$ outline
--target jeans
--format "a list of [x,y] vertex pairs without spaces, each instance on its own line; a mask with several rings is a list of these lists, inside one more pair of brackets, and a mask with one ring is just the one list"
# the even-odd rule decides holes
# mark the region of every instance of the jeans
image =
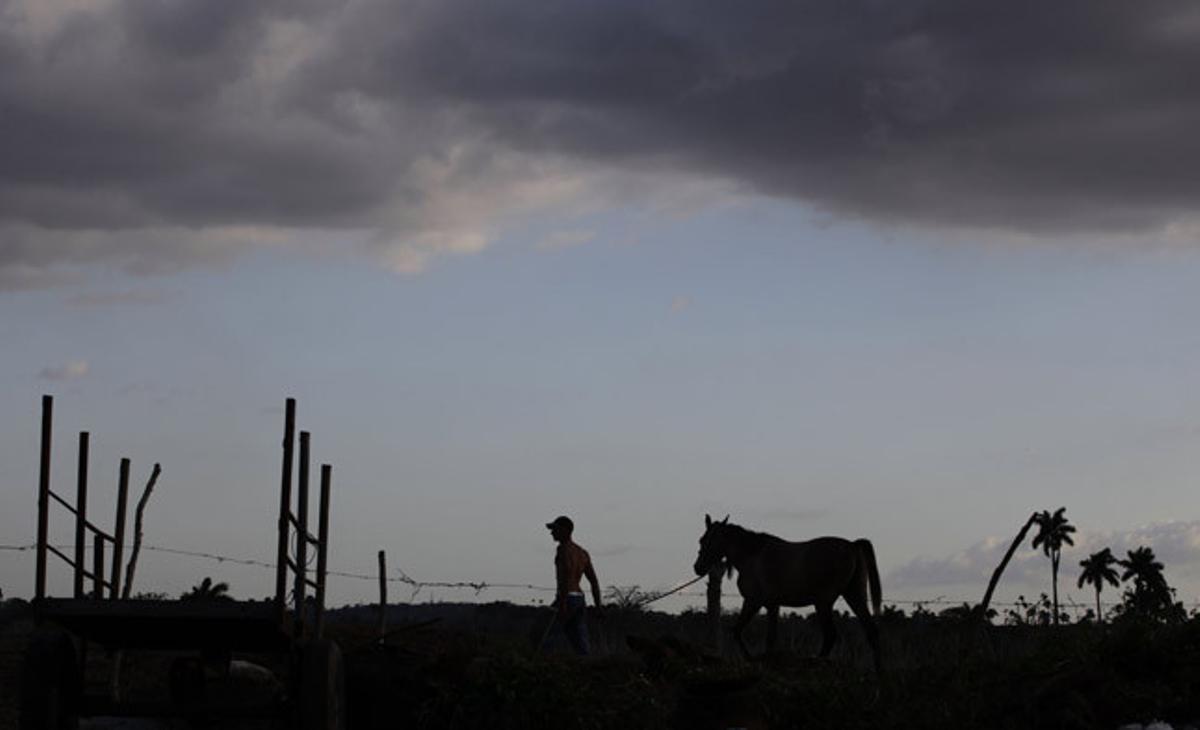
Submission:
[[580,594],[568,594],[565,599],[566,605],[566,611],[562,618],[562,626],[564,634],[576,653],[581,656],[590,654],[590,645],[588,629],[586,624],[585,597]]

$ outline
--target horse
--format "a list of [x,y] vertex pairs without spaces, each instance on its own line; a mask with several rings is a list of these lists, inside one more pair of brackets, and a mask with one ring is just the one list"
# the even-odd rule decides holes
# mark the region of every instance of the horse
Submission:
[[768,613],[767,648],[774,648],[780,607],[814,606],[822,629],[823,640],[819,656],[827,658],[837,639],[832,607],[838,597],[843,597],[863,626],[873,654],[876,671],[882,670],[878,630],[869,603],[875,615],[880,615],[882,601],[880,580],[872,543],[865,539],[852,540],[836,537],[823,537],[801,542],[789,542],[770,534],[752,531],[725,520],[715,521],[705,514],[705,528],[694,570],[699,577],[723,565],[737,570],[737,585],[744,602],[732,631],[743,655],[751,659],[741,632],[764,606]]

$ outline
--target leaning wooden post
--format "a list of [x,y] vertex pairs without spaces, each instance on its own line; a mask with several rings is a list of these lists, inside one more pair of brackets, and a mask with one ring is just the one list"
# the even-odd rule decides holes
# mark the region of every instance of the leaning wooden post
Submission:
[[298,633],[303,631],[303,624],[306,618],[305,605],[306,593],[308,530],[308,481],[310,446],[310,433],[302,430],[299,435],[299,455],[297,489],[296,542],[296,573],[294,585],[294,609]]
[[378,550],[378,570],[379,592],[378,626],[377,629],[379,641],[382,642],[386,636],[387,616],[387,591],[386,568],[386,555],[384,550]]
[[707,609],[713,646],[718,655],[723,655],[723,634],[721,616],[721,587],[725,569],[724,563],[720,562],[709,571],[707,587]]
[[[118,563],[118,576],[114,578],[114,585],[120,583],[120,598],[125,599],[131,598],[131,589],[144,534],[143,528],[144,511],[161,471],[160,463],[155,463],[150,476],[139,499],[135,509],[134,532],[129,561],[125,568],[124,581],[118,581],[120,568]],[[123,662],[123,650],[118,650],[115,654],[110,675],[110,694],[114,702],[121,702],[121,673]],[[119,537],[117,543],[119,549],[122,542]],[[123,460],[122,466],[124,467],[127,460]]]
[[89,432],[79,432],[79,446],[77,484],[75,511],[76,519],[74,565],[74,598],[84,598],[84,591],[86,520],[89,438]]
[[316,605],[315,634],[318,639],[322,636],[324,624],[324,607],[326,587],[326,579],[328,544],[331,471],[332,467],[328,464],[323,464],[321,468],[319,517],[316,578],[316,590],[315,601]]
[[286,611],[286,586],[288,551],[288,538],[290,526],[291,481],[292,475],[295,410],[296,403],[294,398],[287,398],[285,402],[285,421],[281,475],[280,504],[279,514],[276,577],[275,610],[277,622],[282,625]]
[[38,514],[35,585],[35,600],[45,597],[46,577],[48,519],[52,424],[53,396],[43,394],[42,401],[41,445],[38,496]]
[[118,499],[115,523],[113,555],[112,561],[109,598],[114,599],[119,598],[121,577],[129,482],[130,462],[129,458],[122,458],[120,462],[118,492]]
[[144,534],[143,529],[143,515],[150,496],[161,472],[161,467],[159,463],[155,463],[135,510],[134,535],[129,562],[125,569],[125,575],[121,591],[121,598],[126,599],[131,598],[131,587],[133,583],[137,563]]
[[105,538],[99,534],[95,534],[93,541],[93,598],[99,600],[104,598],[104,554],[105,553],[104,542]]

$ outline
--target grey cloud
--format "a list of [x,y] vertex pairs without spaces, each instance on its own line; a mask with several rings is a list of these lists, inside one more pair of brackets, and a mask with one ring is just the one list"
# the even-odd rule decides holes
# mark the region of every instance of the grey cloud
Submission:
[[49,366],[41,369],[38,374],[38,377],[45,380],[56,382],[75,380],[86,376],[89,370],[88,362],[82,361],[73,361],[61,366]]
[[83,280],[78,275],[57,270],[50,270],[16,261],[7,263],[0,263],[0,291],[9,290],[24,290],[43,289],[77,283]]
[[619,544],[605,547],[593,551],[597,557],[615,557],[625,555],[634,549],[634,545],[621,543],[623,544]]
[[[399,268],[414,268],[432,252],[473,250],[498,212],[512,207],[506,191],[549,167],[554,175],[604,170],[726,180],[743,189],[796,199],[833,214],[891,224],[998,230],[1023,234],[1144,234],[1193,225],[1200,180],[1199,98],[1192,92],[1191,70],[1200,63],[1200,20],[1188,0],[1064,0],[1051,7],[1029,0],[998,4],[976,0],[754,2],[579,0],[553,4],[355,0],[339,3],[120,0],[81,11],[27,0],[0,8],[0,245],[0,286],[32,286],[61,264],[116,259],[135,270],[158,270],[162,260],[188,263],[205,251],[172,238],[70,238],[66,233],[171,231],[243,226],[356,231],[383,251],[400,246]],[[38,250],[19,244],[31,230]]]
[[162,226],[142,227],[128,230],[91,228],[69,229],[46,229],[33,225],[0,225],[0,281],[8,284],[10,288],[28,288],[82,281],[81,269],[98,264],[115,265],[132,274],[152,274],[169,272],[198,264],[212,266],[224,264],[240,249],[265,237],[275,240],[279,234],[253,228],[215,226],[201,227]]
[[88,309],[117,306],[154,306],[164,303],[167,299],[167,295],[158,291],[134,290],[122,290],[118,291],[102,291],[86,292],[71,296],[67,301],[73,306]]
[[[916,558],[892,571],[886,576],[885,584],[900,589],[923,588],[961,584],[975,584],[980,586],[980,597],[992,572],[999,563],[1009,545],[1009,540],[989,538],[948,557],[936,558]],[[1004,581],[1008,583],[1028,583],[1036,579],[1036,571],[1043,567],[1039,561],[1043,560],[1042,555],[1025,547],[1017,552],[1006,570]]]
[[1173,521],[1145,526],[1129,531],[1085,535],[1084,548],[1089,552],[1109,546],[1115,555],[1123,559],[1128,551],[1144,545],[1152,548],[1169,576],[1172,566],[1183,566],[1200,561],[1200,521]]

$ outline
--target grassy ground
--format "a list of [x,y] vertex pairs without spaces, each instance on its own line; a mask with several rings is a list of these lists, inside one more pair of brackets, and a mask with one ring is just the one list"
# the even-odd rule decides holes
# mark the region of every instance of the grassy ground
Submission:
[[[809,658],[820,637],[812,622],[797,617],[785,622],[780,635],[789,648],[753,662],[713,654],[704,647],[704,617],[633,613],[610,615],[601,630],[602,656],[580,661],[562,652],[535,653],[529,639],[545,614],[525,616],[514,610],[510,634],[462,627],[401,634],[389,647],[363,646],[364,627],[341,626],[349,660],[355,726],[367,728],[402,726],[420,728],[660,728],[664,727],[893,728],[1094,728],[1160,719],[1181,727],[1200,720],[1200,621],[1171,626],[1129,623],[1113,627],[984,626],[933,617],[891,617],[883,626],[888,671],[879,679],[869,668],[869,655],[854,622],[841,621],[842,644],[829,661]],[[751,645],[762,640],[751,631]],[[482,623],[498,624],[494,615]]]
[[[334,612],[330,632],[344,648],[351,728],[698,728],[1105,728],[1160,719],[1180,728],[1200,720],[1200,620],[1171,625],[1127,623],[1114,626],[987,626],[929,616],[887,616],[882,623],[887,672],[876,678],[856,623],[844,619],[839,624],[843,639],[830,661],[809,658],[820,640],[813,622],[793,616],[780,627],[783,650],[753,662],[712,652],[706,619],[698,614],[675,615],[617,610],[592,628],[598,655],[578,660],[555,641],[543,652],[535,649],[549,618],[547,610],[493,603],[479,606],[394,606],[389,625],[401,628],[442,616],[439,623],[397,632],[383,646],[373,640],[373,613],[369,608]],[[21,618],[0,624],[0,728],[15,727],[20,652],[29,634],[29,621]],[[750,631],[750,645],[761,650],[761,621]]]

